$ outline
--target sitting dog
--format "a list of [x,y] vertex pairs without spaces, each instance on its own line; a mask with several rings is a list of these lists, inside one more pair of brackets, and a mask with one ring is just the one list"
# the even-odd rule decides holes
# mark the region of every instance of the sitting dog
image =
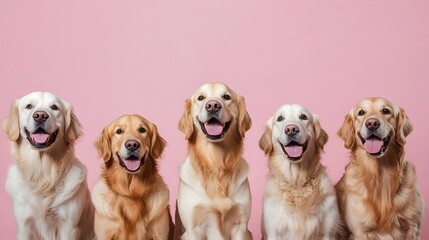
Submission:
[[161,240],[172,239],[174,232],[174,227],[169,210],[169,189],[158,172],[157,159],[162,155],[166,142],[159,134],[156,126],[141,116],[135,115],[123,115],[104,128],[95,145],[104,162],[101,175],[92,192],[92,199],[95,206],[95,232],[98,239],[119,239],[123,240],[134,239],[140,239]]
[[300,240],[311,239],[333,239],[335,235],[339,221],[339,215],[334,187],[320,161],[324,146],[328,139],[328,135],[322,128],[316,116],[302,106],[294,104],[281,106],[273,117],[268,120],[266,129],[259,142],[260,147],[269,157],[268,163],[270,172],[264,195],[263,206],[262,230],[265,240],[282,239]]
[[9,169],[6,185],[6,190],[12,199],[18,239],[93,239],[93,209],[86,180],[87,171],[85,166],[74,156],[74,143],[82,134],[81,126],[70,104],[49,92],[33,92],[16,101],[12,106],[9,116],[4,120],[3,125],[5,132],[12,143],[11,148],[13,157],[16,164]]

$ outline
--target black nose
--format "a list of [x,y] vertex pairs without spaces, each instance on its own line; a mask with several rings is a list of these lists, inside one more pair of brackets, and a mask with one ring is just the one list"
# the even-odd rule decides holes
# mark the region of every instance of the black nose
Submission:
[[125,143],[125,147],[130,151],[134,151],[138,149],[140,146],[139,142],[135,140],[127,140]]
[[365,123],[365,126],[370,130],[375,130],[379,128],[380,124],[379,120],[378,120],[374,118],[372,118],[368,119]]
[[45,122],[49,117],[49,115],[44,111],[36,111],[35,113],[34,111],[33,118],[36,122],[41,123]]
[[296,135],[299,131],[299,130],[298,126],[294,124],[289,124],[291,125],[287,125],[285,128],[285,132],[288,136],[292,136]]
[[212,100],[208,101],[205,105],[205,108],[207,111],[211,113],[215,113],[219,111],[222,107],[220,103],[218,101],[214,100]]

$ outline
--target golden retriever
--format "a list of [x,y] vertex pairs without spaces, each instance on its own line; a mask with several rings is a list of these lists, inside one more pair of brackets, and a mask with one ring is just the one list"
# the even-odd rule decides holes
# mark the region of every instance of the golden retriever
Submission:
[[367,98],[355,106],[348,114],[337,134],[344,140],[345,147],[351,150],[351,158],[343,176],[335,186],[339,203],[340,212],[342,217],[342,227],[337,236],[340,239],[419,239],[422,216],[424,204],[417,185],[417,178],[414,165],[406,160],[404,147],[407,137],[413,129],[412,125],[404,110],[384,98]]
[[12,199],[18,239],[93,239],[93,209],[86,180],[87,171],[85,166],[74,156],[74,143],[82,134],[81,126],[70,104],[50,92],[33,92],[15,101],[11,108],[10,114],[3,122],[4,129],[11,142],[11,151],[16,164],[9,169],[6,185],[6,190]]
[[176,236],[184,240],[196,239],[200,240],[207,239],[237,239],[241,240],[252,239],[252,236],[247,226],[251,211],[251,196],[248,179],[248,165],[242,156],[243,148],[243,140],[245,133],[251,126],[251,119],[246,109],[244,98],[238,95],[226,85],[221,83],[208,83],[201,86],[186,102],[185,110],[179,122],[179,129],[185,133],[185,137],[188,142],[188,156],[180,171],[180,177],[177,215],[176,220]]
[[321,126],[316,116],[301,105],[294,104],[292,105],[284,105],[279,108],[273,117],[268,120],[266,129],[259,142],[260,147],[269,157],[269,166],[270,172],[263,199],[263,209],[262,230],[265,240],[284,239],[326,239],[334,239],[339,221],[339,215],[334,187],[320,161],[324,146],[328,139],[328,135]]
[[104,162],[101,175],[92,192],[92,199],[95,206],[95,233],[98,239],[147,239],[153,240],[172,239],[174,232],[174,228],[169,210],[169,189],[158,172],[157,160],[161,155],[166,144],[164,139],[160,136],[155,125],[141,116],[135,115],[123,115],[104,128],[95,145]]

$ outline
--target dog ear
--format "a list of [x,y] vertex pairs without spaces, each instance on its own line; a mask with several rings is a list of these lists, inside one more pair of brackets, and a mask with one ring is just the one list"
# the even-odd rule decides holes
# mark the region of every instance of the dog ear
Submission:
[[245,136],[245,132],[250,129],[252,122],[250,117],[246,109],[246,106],[244,97],[238,95],[237,104],[239,112],[238,119],[238,130],[240,134],[240,135],[243,139]]
[[100,157],[102,157],[105,162],[106,162],[111,159],[111,140],[110,140],[108,127],[105,127],[97,140],[94,145],[97,150]]
[[185,133],[185,139],[188,140],[192,135],[194,131],[194,126],[192,114],[192,103],[190,99],[187,99],[185,103],[185,110],[180,120],[179,119],[178,129],[181,131]]
[[69,143],[74,143],[77,139],[83,135],[82,127],[81,124],[75,114],[73,108],[70,104],[66,103],[65,102],[66,107],[65,126],[65,140]]
[[327,142],[329,137],[325,130],[321,127],[320,120],[319,122],[318,116],[314,116],[314,129],[316,141],[316,145],[318,149],[322,149],[323,151],[324,146]]
[[399,144],[404,145],[405,145],[406,141],[406,139],[405,139],[413,130],[413,126],[410,120],[403,109],[401,108],[399,108],[398,120],[397,121],[396,137]]
[[159,135],[156,125],[152,124],[151,139],[151,148],[150,153],[153,159],[157,159],[161,156],[166,145],[166,141]]
[[264,132],[259,141],[259,147],[264,151],[265,155],[269,155],[273,152],[272,135],[272,128],[271,126],[272,122],[272,118],[271,118],[267,121],[267,125]]
[[345,116],[345,119],[343,123],[337,133],[344,141],[344,144],[345,148],[350,149],[353,147],[356,141],[355,132],[353,121],[353,110],[351,110],[350,113]]
[[7,135],[9,139],[9,140],[14,141],[18,140],[20,136],[19,121],[19,112],[18,105],[19,105],[18,101],[15,101],[12,105],[9,114],[3,121],[3,128]]

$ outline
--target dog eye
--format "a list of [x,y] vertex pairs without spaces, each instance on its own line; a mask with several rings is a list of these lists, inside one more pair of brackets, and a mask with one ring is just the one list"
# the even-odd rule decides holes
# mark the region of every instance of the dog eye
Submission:
[[308,120],[308,117],[306,115],[302,114],[299,118],[301,120]]
[[389,109],[385,108],[382,110],[383,114],[387,114],[386,115],[391,113]]
[[140,134],[141,133],[145,133],[146,131],[146,129],[142,127],[140,128],[139,129]]
[[280,122],[284,120],[284,117],[280,115],[279,117],[278,115],[277,122]]
[[28,106],[27,104],[25,108],[28,109],[32,109],[34,107],[30,104],[28,104]]
[[229,94],[224,94],[223,97],[223,99],[227,100],[231,100],[231,98]]
[[115,133],[119,135],[123,133],[122,129],[118,129],[115,131],[117,132]]
[[57,104],[56,106],[55,104],[51,106],[51,109],[55,111],[59,110],[59,107],[58,109]]
[[358,116],[362,116],[366,113],[362,110],[361,110],[358,112]]
[[205,97],[201,95],[200,96],[199,95],[197,99],[199,100],[197,101],[201,101],[205,99]]

